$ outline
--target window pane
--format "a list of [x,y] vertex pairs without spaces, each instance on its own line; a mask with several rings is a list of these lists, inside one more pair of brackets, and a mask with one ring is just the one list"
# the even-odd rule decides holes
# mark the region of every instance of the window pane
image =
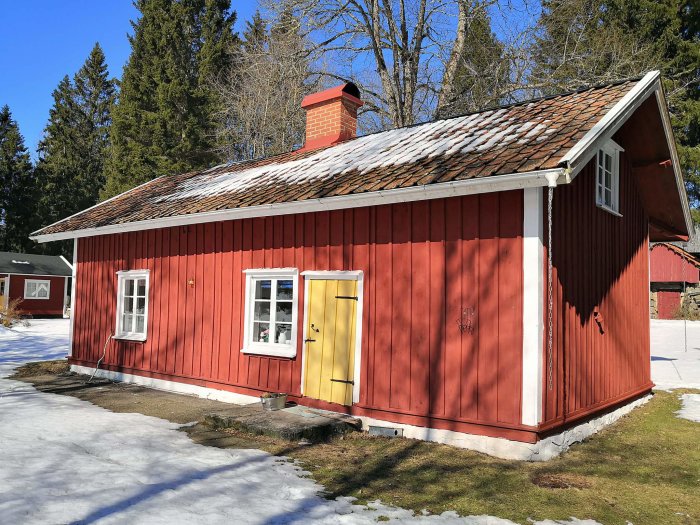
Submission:
[[145,312],[145,297],[140,297],[136,299],[136,313],[139,314],[144,314]]
[[275,341],[279,344],[289,344],[291,340],[291,324],[281,324],[277,323],[275,333]]
[[128,314],[124,314],[122,320],[122,331],[125,332],[131,332],[132,330],[132,322],[133,316]]
[[612,175],[611,173],[606,171],[605,174],[605,188],[607,189],[611,189],[612,187]]
[[612,193],[610,189],[606,189],[605,192],[605,204],[606,206],[611,207],[612,205]]
[[133,307],[134,303],[133,304],[134,299],[132,297],[128,297],[124,299],[123,308],[124,313],[133,313],[134,311]]
[[146,280],[144,279],[139,279],[138,282],[138,291],[137,295],[143,297],[145,297],[146,293]]
[[263,301],[256,301],[254,309],[254,321],[270,321],[270,303]]
[[46,283],[39,283],[37,286],[36,296],[39,298],[48,298],[49,296],[49,285]]
[[125,286],[125,296],[133,296],[134,294],[134,280],[132,279],[126,279],[124,284]]
[[257,280],[255,290],[255,299],[270,299],[271,295],[271,280]]
[[276,321],[281,322],[292,322],[292,302],[278,302],[276,306]]
[[140,333],[145,333],[145,317],[142,315],[136,315],[135,318],[135,327],[134,331]]
[[605,167],[606,171],[612,171],[612,156],[606,154],[605,157]]
[[277,300],[292,300],[293,296],[293,280],[279,280],[277,283]]
[[603,191],[602,185],[597,185],[597,203],[602,203],[603,201],[602,195]]
[[269,342],[269,323],[264,323],[254,322],[253,340],[259,342]]

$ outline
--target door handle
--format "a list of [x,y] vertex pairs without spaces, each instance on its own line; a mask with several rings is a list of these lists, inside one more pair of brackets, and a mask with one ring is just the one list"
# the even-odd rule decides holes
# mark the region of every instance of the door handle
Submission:
[[314,339],[305,339],[304,342],[307,343],[312,342],[316,342],[316,340]]

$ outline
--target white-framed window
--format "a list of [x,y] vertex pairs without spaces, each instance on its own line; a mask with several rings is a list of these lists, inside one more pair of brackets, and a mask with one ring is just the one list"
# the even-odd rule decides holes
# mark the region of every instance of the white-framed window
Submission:
[[115,338],[142,341],[146,339],[148,320],[149,270],[117,271],[118,281],[116,327]]
[[246,278],[244,345],[242,352],[280,357],[294,357],[296,353],[298,302],[298,269],[257,269],[245,270]]
[[30,279],[26,279],[24,282],[24,299],[39,300],[48,300],[50,297],[50,288],[51,284],[50,280]]
[[608,141],[606,145],[598,150],[596,158],[596,205],[601,208],[613,213],[619,215],[619,177],[620,159],[619,154],[622,148],[612,141]]

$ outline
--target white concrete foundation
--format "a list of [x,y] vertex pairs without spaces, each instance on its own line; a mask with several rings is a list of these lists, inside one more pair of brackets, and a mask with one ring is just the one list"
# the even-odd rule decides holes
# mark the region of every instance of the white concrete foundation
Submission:
[[470,434],[446,430],[428,428],[389,422],[367,417],[361,417],[364,431],[370,426],[393,428],[401,428],[405,438],[425,440],[473,450],[504,459],[530,461],[546,461],[554,458],[569,449],[571,445],[584,440],[650,400],[652,396],[647,395],[613,411],[568,429],[558,434],[550,436],[534,444],[526,443],[500,438]]
[[[368,417],[360,417],[364,431],[370,426],[402,429],[404,438],[430,441],[473,450],[504,459],[531,461],[546,461],[555,457],[569,449],[571,445],[580,442],[599,431],[648,401],[653,396],[649,395],[636,400],[613,411],[583,423],[533,444],[525,443],[506,439],[389,422]],[[209,388],[173,381],[157,379],[131,374],[99,369],[95,377],[136,384],[147,387],[170,392],[197,396],[208,399],[237,404],[247,404],[259,402],[258,397]],[[76,365],[71,365],[71,371],[82,374],[92,375],[94,368]]]
[[[142,386],[164,391],[182,394],[192,395],[207,399],[237,404],[248,404],[261,402],[259,397],[252,396],[216,389],[208,388],[175,381],[164,380],[131,374],[99,369],[95,376],[111,380],[136,384]],[[71,371],[81,374],[92,375],[95,369],[90,367],[75,365],[71,365]]]

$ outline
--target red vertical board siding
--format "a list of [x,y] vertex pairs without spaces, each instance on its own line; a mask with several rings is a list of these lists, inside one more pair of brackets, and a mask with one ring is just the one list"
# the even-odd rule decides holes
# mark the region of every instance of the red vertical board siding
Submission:
[[[12,299],[18,298],[22,300],[19,307],[22,312],[36,316],[48,315],[55,316],[63,314],[65,291],[65,277],[59,276],[19,275],[13,273],[10,277],[10,285],[8,291],[8,296]],[[24,293],[25,281],[36,279],[50,281],[49,299],[24,299]]]
[[[544,424],[582,417],[599,409],[635,396],[650,388],[649,353],[648,277],[649,273],[648,240],[648,219],[640,201],[632,169],[623,153],[620,174],[620,217],[597,207],[595,203],[595,165],[591,161],[571,184],[554,189],[553,224],[553,352],[551,362],[551,390],[549,386],[549,358],[545,336],[544,361]],[[594,319],[596,311],[600,315],[602,326]]]
[[[80,239],[75,331],[76,359],[87,364],[97,361],[106,333],[114,329],[117,271],[147,267],[151,272],[148,338],[143,344],[113,341],[104,366],[136,374],[158,373],[164,377],[249,393],[276,389],[300,396],[303,312],[303,277],[299,276],[299,347],[295,360],[242,354],[245,295],[245,268],[294,267],[303,270],[362,270],[364,279],[359,408],[422,418],[425,425],[443,420],[448,428],[461,428],[448,422],[480,423],[515,428],[519,426],[522,334],[522,192],[516,191],[339,211],[249,219]],[[96,323],[93,312],[101,312],[101,321]]]
[[657,282],[698,283],[700,280],[700,270],[693,264],[667,246],[662,244],[657,244],[652,247],[650,253],[650,282]]

